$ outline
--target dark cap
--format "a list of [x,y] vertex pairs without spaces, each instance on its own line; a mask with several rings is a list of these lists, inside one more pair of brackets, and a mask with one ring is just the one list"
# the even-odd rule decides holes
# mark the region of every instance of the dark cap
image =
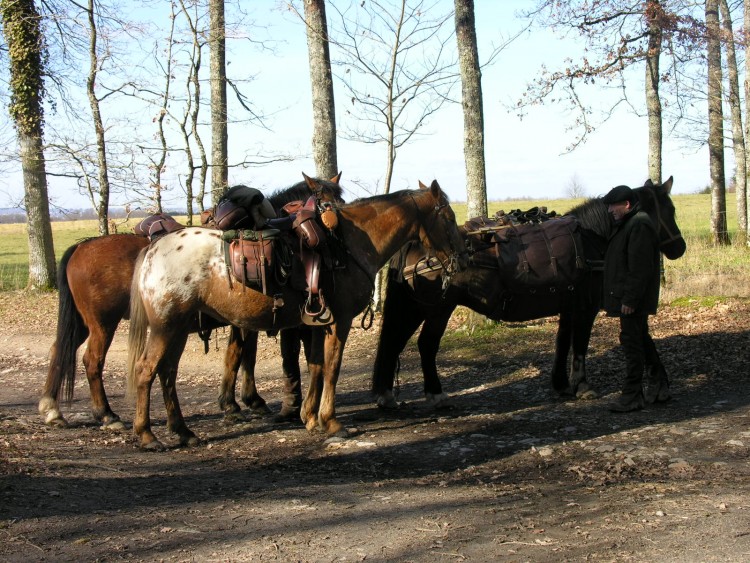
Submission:
[[629,186],[621,185],[610,190],[601,200],[606,205],[628,201],[632,203],[636,202],[636,194]]

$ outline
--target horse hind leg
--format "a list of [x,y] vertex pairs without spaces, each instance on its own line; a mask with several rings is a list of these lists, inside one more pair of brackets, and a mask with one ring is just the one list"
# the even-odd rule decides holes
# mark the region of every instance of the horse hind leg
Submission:
[[102,377],[104,364],[107,353],[111,345],[117,325],[113,327],[93,327],[89,334],[87,349],[83,356],[83,360],[89,385],[92,407],[92,413],[96,421],[101,423],[102,427],[109,430],[124,430],[124,425],[117,414],[110,407],[105,390]]
[[68,427],[68,423],[62,414],[58,404],[57,398],[59,394],[62,377],[61,373],[62,367],[58,364],[59,348],[56,342],[52,347],[50,353],[50,365],[47,378],[43,392],[38,405],[38,412],[43,418],[46,425],[62,428]]

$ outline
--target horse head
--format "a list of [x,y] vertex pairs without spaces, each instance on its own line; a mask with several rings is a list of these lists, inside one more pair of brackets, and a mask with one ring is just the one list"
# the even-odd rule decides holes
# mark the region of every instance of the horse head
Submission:
[[454,272],[464,270],[468,265],[468,253],[465,245],[465,241],[460,232],[456,222],[455,214],[451,207],[447,196],[440,187],[437,181],[433,180],[429,187],[419,181],[420,192],[431,198],[431,207],[428,217],[421,219],[420,232],[420,239],[424,247],[432,250],[443,265],[444,271],[449,275]]
[[675,208],[670,196],[674,177],[670,176],[668,180],[661,184],[654,184],[649,178],[642,187],[636,189],[642,209],[650,215],[657,229],[660,243],[660,250],[669,260],[674,260],[683,256],[686,250],[686,243],[676,222]]

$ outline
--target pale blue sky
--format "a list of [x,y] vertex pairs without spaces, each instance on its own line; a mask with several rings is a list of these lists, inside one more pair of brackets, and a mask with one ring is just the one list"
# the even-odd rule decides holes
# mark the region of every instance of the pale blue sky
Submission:
[[[647,119],[621,111],[595,132],[586,143],[570,154],[564,154],[575,135],[566,129],[572,118],[559,105],[549,104],[530,109],[523,120],[507,108],[517,100],[544,63],[553,69],[567,53],[576,56],[577,44],[556,39],[546,32],[535,30],[512,43],[483,74],[488,194],[490,201],[516,197],[549,198],[564,197],[574,176],[589,196],[601,195],[617,184],[640,185],[647,177]],[[269,25],[268,34],[282,40],[275,55],[246,52],[230,41],[227,59],[234,74],[238,65],[246,65],[249,72],[257,77],[245,88],[254,105],[275,116],[267,122],[272,131],[247,126],[231,125],[229,133],[230,152],[240,151],[249,145],[301,154],[310,154],[312,122],[306,35],[303,26],[292,14],[278,10],[276,0],[253,2],[250,14],[256,22]],[[465,201],[462,112],[459,105],[445,106],[425,128],[431,134],[399,150],[392,189],[415,188],[418,180],[428,183],[435,178],[454,201]],[[355,182],[373,189],[381,185],[385,170],[385,146],[338,140],[338,161],[348,199],[369,194],[355,186]],[[525,25],[513,15],[519,7],[532,7],[532,0],[475,0],[480,59],[490,53],[492,43],[499,43]],[[707,150],[683,151],[678,140],[667,136],[664,141],[664,176],[675,176],[675,193],[696,192],[709,183]],[[303,173],[315,174],[312,158],[302,158],[298,161],[230,172],[230,184],[243,183],[270,190],[296,183]],[[87,202],[57,178],[49,178],[50,194],[56,205],[71,208],[87,206]],[[15,197],[21,193],[19,183],[8,177],[0,182],[0,191]],[[176,178],[167,205],[184,205]],[[343,97],[337,88],[337,121],[342,126]],[[592,102],[607,95],[588,93]],[[144,112],[144,127],[152,127],[149,116]],[[440,0],[447,10],[453,6],[452,0]],[[490,212],[502,206],[490,204]],[[639,82],[632,92],[640,92]],[[116,198],[112,205],[124,203]]]

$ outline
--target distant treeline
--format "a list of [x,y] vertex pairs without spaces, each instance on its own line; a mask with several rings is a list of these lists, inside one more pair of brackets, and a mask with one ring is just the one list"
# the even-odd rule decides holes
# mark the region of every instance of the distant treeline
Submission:
[[[64,221],[87,220],[96,220],[97,216],[95,211],[90,209],[80,210],[82,209],[75,210],[55,211],[51,216],[51,222]],[[0,211],[0,224],[20,223],[24,223],[28,220],[26,214],[21,210],[4,209]],[[112,208],[109,212],[109,219],[123,219],[128,217],[128,213],[122,208]],[[143,210],[130,211],[129,218],[142,218],[151,214]],[[173,215],[184,215],[185,211],[166,211],[166,213]]]

